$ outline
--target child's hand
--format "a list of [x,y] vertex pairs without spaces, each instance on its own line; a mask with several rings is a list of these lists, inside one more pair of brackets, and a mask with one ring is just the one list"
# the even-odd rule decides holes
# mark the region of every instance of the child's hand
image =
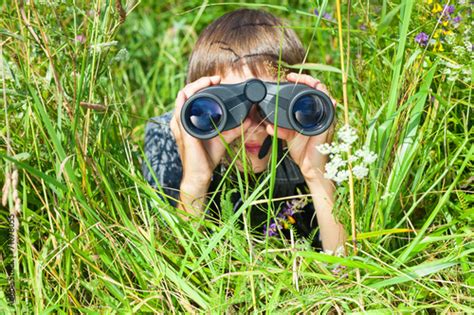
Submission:
[[[182,108],[187,99],[200,90],[209,86],[219,84],[222,79],[218,76],[211,77],[203,77],[185,86],[178,94],[176,100],[176,107],[170,123],[170,127],[176,141],[183,168],[183,176],[181,182],[181,186],[185,186],[187,192],[195,194],[206,193],[214,170],[224,156],[226,149],[219,136],[208,140],[197,139],[188,134],[182,126],[180,117]],[[241,129],[240,127],[220,133],[228,144],[232,142],[241,135]],[[243,128],[249,127],[244,124]]]
[[[316,148],[317,145],[331,142],[334,130],[334,123],[328,130],[321,134],[314,136],[306,136],[301,134],[296,131],[282,128],[278,128],[278,138],[286,140],[290,155],[299,167],[307,183],[315,181],[319,181],[324,173],[327,160],[327,156],[320,153]],[[289,73],[286,79],[290,82],[295,82],[305,84],[315,89],[320,90],[327,94],[329,96],[327,89],[320,81],[308,75],[293,73]],[[274,136],[274,129],[272,124],[268,124],[266,127],[269,134]],[[331,98],[335,107],[336,102]]]

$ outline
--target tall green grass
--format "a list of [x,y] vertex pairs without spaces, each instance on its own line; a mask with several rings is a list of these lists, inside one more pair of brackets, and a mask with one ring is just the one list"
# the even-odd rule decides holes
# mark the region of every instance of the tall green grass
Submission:
[[[348,6],[343,6],[343,38],[350,37],[348,80],[349,121],[359,132],[358,146],[366,145],[380,156],[368,179],[354,183],[358,253],[349,250],[347,257],[335,257],[314,251],[306,241],[262,240],[235,225],[241,214],[248,215],[249,205],[268,196],[270,176],[258,187],[245,187],[246,177],[242,178],[239,187],[248,198],[234,214],[228,187],[219,202],[223,211],[223,223],[215,224],[198,219],[184,222],[176,215],[177,210],[164,203],[142,177],[139,168],[146,162],[142,149],[146,119],[172,109],[176,93],[184,86],[187,58],[201,29],[223,13],[243,6],[265,9],[287,19],[309,50],[308,61],[329,66],[310,66],[312,73],[326,83],[334,96],[342,103],[337,24],[314,15],[312,9],[325,7],[335,16],[334,2],[268,1],[225,3],[205,1],[76,1],[56,2],[16,0],[0,5],[1,175],[8,202],[0,208],[0,313],[159,312],[268,312],[371,313],[376,314],[473,312],[472,243],[472,82],[447,81],[439,61],[453,56],[418,47],[412,39],[421,28],[436,24],[427,20],[427,4],[410,1],[383,1],[379,4],[354,2],[351,7],[350,30],[346,28]],[[340,185],[335,210],[347,231],[351,231],[348,185]],[[342,122],[343,105],[337,107]]]

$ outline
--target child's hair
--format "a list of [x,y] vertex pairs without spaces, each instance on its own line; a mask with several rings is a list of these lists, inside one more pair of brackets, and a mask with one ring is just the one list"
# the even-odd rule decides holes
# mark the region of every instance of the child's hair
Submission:
[[[205,76],[218,75],[225,76],[229,70],[242,74],[243,66],[247,65],[251,72],[256,77],[266,75],[277,79],[278,60],[281,53],[281,60],[290,65],[304,63],[305,51],[300,40],[292,29],[285,27],[280,19],[269,13],[261,10],[240,9],[225,14],[206,27],[199,37],[190,57],[187,78],[187,84]],[[280,70],[283,74],[286,70],[281,66]]]

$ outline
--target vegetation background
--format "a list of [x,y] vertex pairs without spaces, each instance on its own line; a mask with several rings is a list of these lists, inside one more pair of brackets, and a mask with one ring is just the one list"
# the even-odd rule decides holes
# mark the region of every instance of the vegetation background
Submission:
[[[297,313],[473,313],[472,155],[472,15],[470,1],[344,1],[338,14],[338,1],[204,1],[98,0],[94,1],[2,0],[0,7],[0,176],[3,188],[0,215],[0,313],[114,313],[118,312]],[[306,67],[326,84],[338,101],[339,122],[347,119],[358,132],[357,148],[366,146],[379,155],[367,178],[338,185],[336,212],[348,231],[357,230],[357,251],[349,244],[346,258],[313,251],[307,242],[270,238],[263,240],[235,227],[236,219],[256,200],[265,197],[269,185],[251,189],[243,206],[234,214],[227,198],[219,201],[226,215],[219,226],[204,222],[213,232],[196,228],[196,221],[183,222],[141,177],[145,120],[171,109],[177,92],[184,84],[188,56],[201,29],[224,13],[242,7],[265,9],[285,19],[298,34],[309,52]],[[341,68],[347,76],[347,97],[349,110],[344,109]]]

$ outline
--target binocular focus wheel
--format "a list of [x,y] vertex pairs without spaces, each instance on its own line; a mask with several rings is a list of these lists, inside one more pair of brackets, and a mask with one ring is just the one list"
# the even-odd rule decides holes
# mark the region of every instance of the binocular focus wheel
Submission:
[[262,81],[257,79],[254,79],[247,82],[244,88],[244,94],[250,102],[254,103],[258,103],[260,102],[266,97],[267,93],[267,89],[263,82]]

